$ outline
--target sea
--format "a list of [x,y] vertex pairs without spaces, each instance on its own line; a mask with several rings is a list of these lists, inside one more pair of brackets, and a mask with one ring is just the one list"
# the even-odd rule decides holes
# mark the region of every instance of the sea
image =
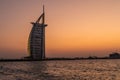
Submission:
[[120,59],[112,59],[100,60],[96,59],[98,60],[62,60],[44,61],[34,61],[16,62],[0,62],[0,80],[120,80]]

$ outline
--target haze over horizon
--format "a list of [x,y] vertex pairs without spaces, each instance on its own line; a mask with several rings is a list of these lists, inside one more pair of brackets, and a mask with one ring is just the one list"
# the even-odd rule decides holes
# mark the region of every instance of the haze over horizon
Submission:
[[0,58],[20,58],[29,55],[27,51],[27,47],[28,37],[32,27],[32,24],[29,23],[36,21],[42,12],[42,7],[44,3],[45,6],[45,21],[48,25],[46,28],[46,57],[77,57],[98,56],[107,56],[112,52],[120,52],[120,1],[118,0],[0,0]]

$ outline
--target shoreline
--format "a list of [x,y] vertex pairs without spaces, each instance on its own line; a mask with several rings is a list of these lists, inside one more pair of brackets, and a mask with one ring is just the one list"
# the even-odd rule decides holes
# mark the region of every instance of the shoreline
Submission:
[[33,59],[35,60],[31,59],[1,59],[0,62],[20,62],[33,61],[51,61],[60,60],[58,61],[67,60],[96,60],[109,59],[107,60],[112,59],[120,59],[120,58],[48,58],[44,59],[40,59],[42,60],[35,59],[37,60]]

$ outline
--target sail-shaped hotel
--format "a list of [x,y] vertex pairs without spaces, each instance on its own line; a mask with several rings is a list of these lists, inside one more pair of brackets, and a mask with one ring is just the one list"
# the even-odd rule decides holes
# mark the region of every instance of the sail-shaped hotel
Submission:
[[43,12],[36,22],[32,22],[32,24],[33,26],[29,36],[28,43],[28,50],[30,55],[30,59],[34,59],[32,60],[37,59],[45,59],[45,26],[46,28],[47,24],[45,24],[45,18],[44,5],[43,8]]

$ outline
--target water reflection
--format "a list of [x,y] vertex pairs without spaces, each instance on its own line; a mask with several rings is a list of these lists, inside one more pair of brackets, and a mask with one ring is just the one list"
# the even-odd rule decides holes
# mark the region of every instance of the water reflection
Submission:
[[120,60],[87,60],[78,60],[74,61],[76,60],[72,61],[45,61],[39,62],[41,61],[25,62],[0,62],[0,80],[120,80]]
[[33,62],[25,63],[27,71],[29,71],[29,75],[32,76],[34,76],[34,79],[32,80],[36,79],[35,80],[39,79],[42,80],[50,80],[52,78],[52,80],[53,80],[54,77],[55,79],[55,76],[51,74],[50,74],[48,69],[49,67],[49,63],[45,61],[39,62],[41,61],[35,61]]

